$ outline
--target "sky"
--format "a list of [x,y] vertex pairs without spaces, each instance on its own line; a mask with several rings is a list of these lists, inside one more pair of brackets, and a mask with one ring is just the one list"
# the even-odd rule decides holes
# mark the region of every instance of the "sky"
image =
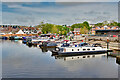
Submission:
[[118,5],[117,1],[119,0],[109,0],[109,3],[108,0],[103,0],[107,2],[99,2],[92,2],[96,0],[87,0],[91,2],[84,1],[84,2],[77,2],[79,0],[76,0],[73,2],[70,0],[72,2],[67,2],[69,0],[65,0],[66,2],[61,2],[58,0],[56,0],[52,2],[44,2],[37,2],[39,0],[35,0],[36,2],[30,2],[33,0],[28,0],[25,2],[18,2],[21,0],[17,0],[17,2],[13,2],[16,0],[3,0],[2,3],[2,24],[11,24],[28,25],[35,25],[40,24],[41,21],[50,23],[64,25],[62,24],[71,25],[75,23],[80,23],[84,21],[88,21],[91,25],[92,24],[100,22],[107,20],[113,20],[118,21]]
[[3,2],[119,2],[119,0],[0,0]]

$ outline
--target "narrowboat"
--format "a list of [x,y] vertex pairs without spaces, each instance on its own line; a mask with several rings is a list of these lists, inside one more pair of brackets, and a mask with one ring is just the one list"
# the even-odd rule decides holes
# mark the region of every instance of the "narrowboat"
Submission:
[[92,54],[98,54],[105,53],[113,51],[106,48],[100,47],[102,46],[98,44],[94,44],[91,46],[87,43],[80,43],[80,44],[72,46],[67,46],[67,47],[62,45],[61,47],[56,47],[56,49],[51,52],[56,53],[60,55],[79,55]]

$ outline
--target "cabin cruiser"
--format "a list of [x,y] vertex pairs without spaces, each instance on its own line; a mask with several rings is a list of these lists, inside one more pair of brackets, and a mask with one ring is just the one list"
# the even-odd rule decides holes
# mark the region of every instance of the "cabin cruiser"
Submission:
[[69,47],[74,45],[78,42],[74,41],[64,40],[62,41],[57,41],[56,44],[57,42],[57,47]]
[[55,48],[57,45],[57,43],[49,41],[45,41],[47,42],[42,42],[42,44],[38,46],[41,48],[45,47],[48,48]]
[[56,53],[60,55],[79,55],[77,54],[81,55],[90,54],[95,54],[96,52],[96,54],[100,53],[98,54],[109,52],[110,52],[112,51],[106,48],[103,48],[100,44],[96,43],[98,44],[94,44],[91,46],[90,44],[86,43],[80,43],[80,44],[72,46],[63,46],[63,45],[60,47],[56,47],[56,49],[51,52]]

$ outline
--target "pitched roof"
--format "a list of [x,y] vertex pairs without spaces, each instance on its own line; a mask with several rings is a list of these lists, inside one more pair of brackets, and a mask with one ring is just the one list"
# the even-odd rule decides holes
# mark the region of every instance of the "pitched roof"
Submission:
[[24,34],[24,33],[21,29],[15,34]]

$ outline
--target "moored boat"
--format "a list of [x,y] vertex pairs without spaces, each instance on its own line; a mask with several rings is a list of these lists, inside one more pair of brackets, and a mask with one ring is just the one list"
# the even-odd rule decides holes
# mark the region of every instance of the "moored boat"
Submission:
[[48,41],[44,42],[42,42],[42,44],[38,46],[41,48],[45,47],[48,48],[55,48],[57,45],[57,43]]
[[91,47],[88,43],[82,43],[74,46],[70,46],[66,47],[67,46],[63,47],[63,44],[61,47],[57,47],[56,49],[51,52],[56,53],[60,55],[79,55],[92,54],[98,54],[105,53],[113,51],[106,48],[102,48],[99,44],[98,47],[96,43],[96,46],[94,43]]

